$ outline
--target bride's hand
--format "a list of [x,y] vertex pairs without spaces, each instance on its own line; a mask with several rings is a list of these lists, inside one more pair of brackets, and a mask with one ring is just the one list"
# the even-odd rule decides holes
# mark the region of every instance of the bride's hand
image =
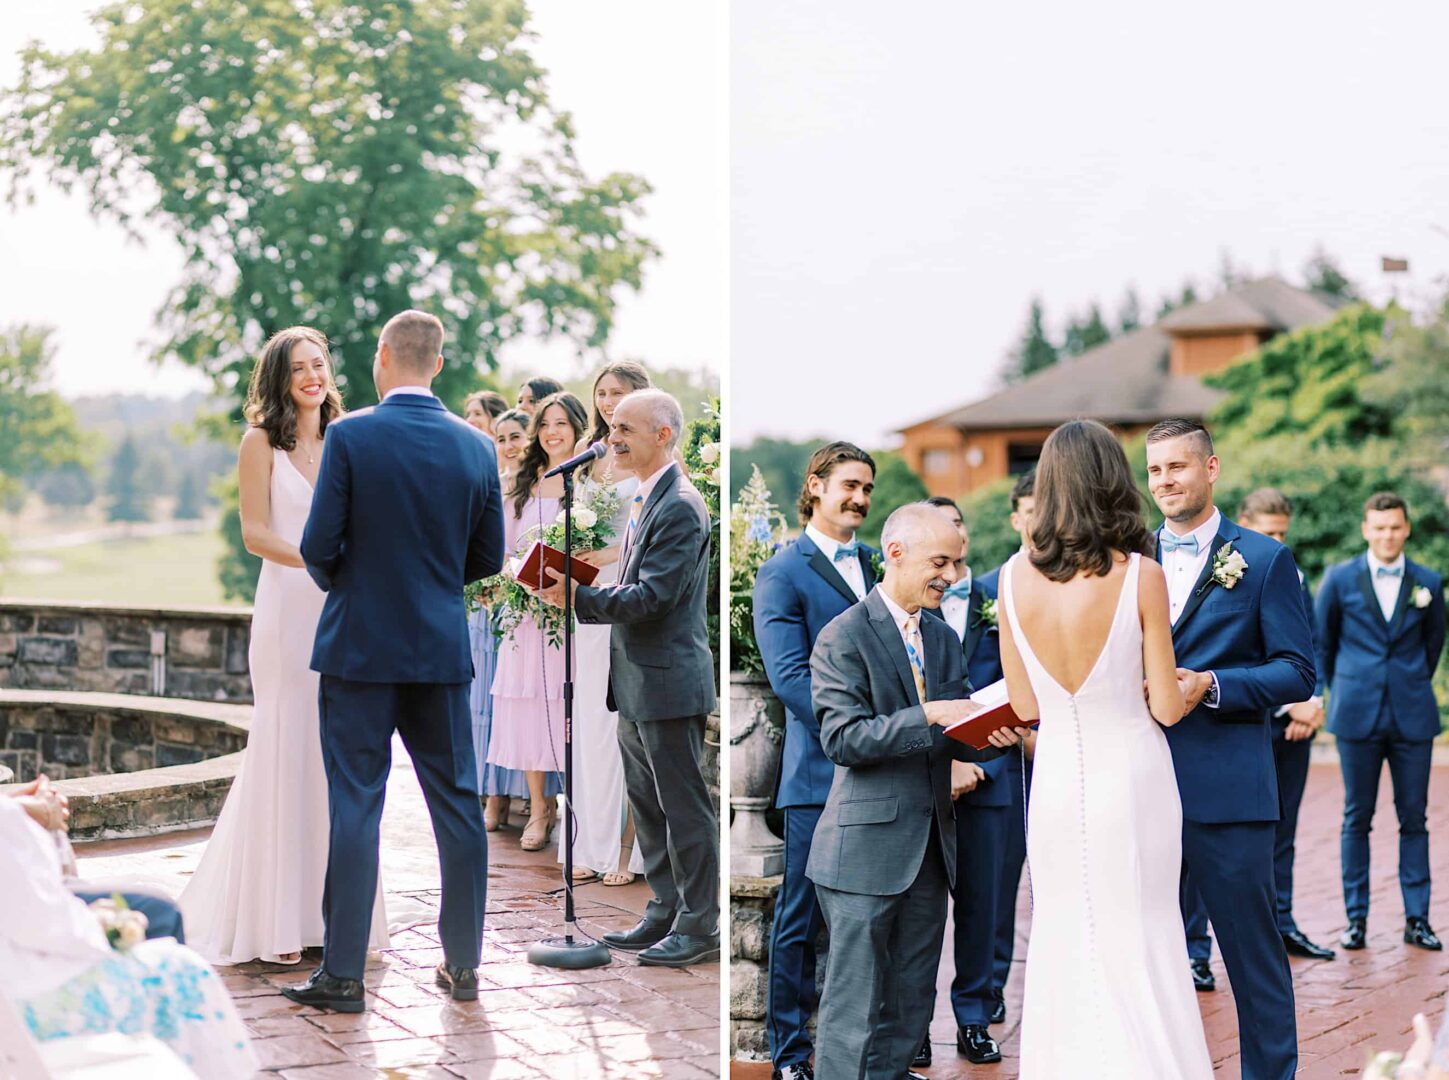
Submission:
[[987,740],[990,745],[999,749],[1008,749],[1022,741],[1020,729],[1008,728],[1001,728],[991,733]]

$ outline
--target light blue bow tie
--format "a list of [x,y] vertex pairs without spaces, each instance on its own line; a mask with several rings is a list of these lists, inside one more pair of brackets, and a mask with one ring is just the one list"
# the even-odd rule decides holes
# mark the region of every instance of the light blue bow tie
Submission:
[[1167,531],[1161,532],[1160,545],[1161,551],[1164,555],[1180,549],[1196,557],[1200,550],[1198,538],[1194,535],[1179,538]]
[[946,590],[945,598],[962,598],[969,599],[972,583],[968,577],[953,584]]
[[833,562],[839,562],[858,557],[859,545],[857,541],[852,541],[851,543],[839,546],[836,551],[833,557]]
[[1395,567],[1385,567],[1381,566],[1376,568],[1375,572],[1375,576],[1379,578],[1402,578],[1404,571],[1403,566]]

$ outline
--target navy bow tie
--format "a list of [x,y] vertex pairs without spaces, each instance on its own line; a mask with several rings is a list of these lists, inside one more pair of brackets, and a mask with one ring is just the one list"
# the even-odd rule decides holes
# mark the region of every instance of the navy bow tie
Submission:
[[1179,549],[1194,556],[1198,554],[1200,550],[1199,541],[1195,535],[1190,535],[1180,538],[1167,531],[1163,531],[1160,538],[1160,549],[1164,555]]
[[838,547],[833,557],[833,562],[841,562],[858,556],[859,549],[859,545],[857,541],[852,541],[851,543],[842,545]]
[[1404,571],[1403,566],[1393,567],[1386,567],[1380,566],[1375,569],[1375,576],[1378,578],[1402,578]]

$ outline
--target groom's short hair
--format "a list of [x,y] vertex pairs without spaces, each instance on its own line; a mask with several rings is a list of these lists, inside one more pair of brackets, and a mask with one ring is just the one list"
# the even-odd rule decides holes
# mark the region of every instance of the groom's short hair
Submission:
[[440,352],[444,336],[443,324],[438,318],[426,312],[410,309],[392,317],[384,326],[381,336],[398,364],[412,374],[430,374]]
[[1200,422],[1184,418],[1170,418],[1157,423],[1147,433],[1146,442],[1150,444],[1186,436],[1190,437],[1204,459],[1213,456],[1215,451],[1210,433]]

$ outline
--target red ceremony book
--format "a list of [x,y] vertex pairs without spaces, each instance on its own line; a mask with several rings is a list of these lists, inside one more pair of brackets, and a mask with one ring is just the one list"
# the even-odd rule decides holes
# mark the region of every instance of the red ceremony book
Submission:
[[1038,726],[1036,721],[1026,725],[1013,711],[1007,697],[1006,681],[1002,679],[977,691],[970,696],[970,700],[983,706],[982,710],[945,728],[943,734],[979,749],[985,749],[990,746],[988,739],[992,733],[1002,728]]
[[[563,581],[565,556],[562,551],[537,541],[524,558],[515,576],[518,581],[528,587],[537,590],[543,587],[540,583],[542,566],[546,565],[551,573],[550,586]],[[570,557],[572,579],[583,585],[591,585],[600,569],[575,557]]]

